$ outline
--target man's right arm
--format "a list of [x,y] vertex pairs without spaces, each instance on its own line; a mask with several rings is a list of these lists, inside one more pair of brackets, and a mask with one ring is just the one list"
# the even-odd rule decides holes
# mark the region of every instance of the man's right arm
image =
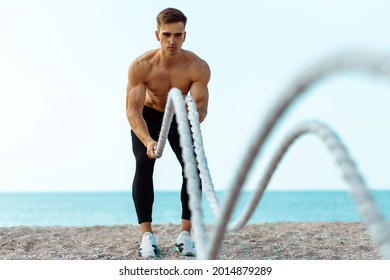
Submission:
[[143,71],[142,66],[140,66],[140,62],[136,61],[130,66],[128,74],[128,79],[126,99],[126,110],[127,118],[132,129],[135,134],[141,141],[147,149],[147,155],[151,158],[155,158],[154,151],[157,145],[156,141],[151,138],[147,125],[142,115],[144,105],[146,96],[146,86],[142,77],[146,74]]

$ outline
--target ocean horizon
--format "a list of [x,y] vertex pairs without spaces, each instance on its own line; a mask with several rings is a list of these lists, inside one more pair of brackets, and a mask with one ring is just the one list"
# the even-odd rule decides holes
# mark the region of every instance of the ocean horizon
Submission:
[[[94,226],[133,225],[138,224],[132,198],[131,192],[86,192],[32,193],[0,193],[0,227],[27,226]],[[248,223],[275,222],[287,221],[296,222],[348,222],[363,221],[348,191],[316,191],[266,191]],[[181,211],[180,192],[172,191],[156,191],[153,212],[153,224],[179,224],[181,220]],[[371,192],[386,221],[390,221],[390,190],[375,190]],[[231,221],[239,217],[252,196],[253,192],[247,191],[242,193],[235,208]],[[216,222],[204,194],[203,195],[202,204],[204,212],[203,216],[205,224],[212,224]],[[227,191],[218,191],[217,196],[222,206]]]

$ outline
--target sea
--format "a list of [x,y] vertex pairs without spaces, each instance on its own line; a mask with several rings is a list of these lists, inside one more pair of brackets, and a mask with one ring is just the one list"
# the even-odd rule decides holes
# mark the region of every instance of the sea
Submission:
[[[131,192],[87,192],[85,193],[0,193],[0,227],[27,226],[91,226],[134,225],[138,224],[132,198]],[[363,221],[348,191],[266,191],[247,224],[284,221],[299,222],[333,222],[337,221],[346,222]],[[181,218],[180,192],[156,191],[153,212],[153,224],[180,224]],[[373,198],[384,217],[386,221],[390,221],[390,191],[371,191]],[[231,220],[233,221],[242,214],[253,193],[247,191],[241,194]],[[204,195],[202,201],[204,223],[209,224],[215,224],[216,220]],[[217,196],[222,206],[226,196],[226,192],[217,192]]]

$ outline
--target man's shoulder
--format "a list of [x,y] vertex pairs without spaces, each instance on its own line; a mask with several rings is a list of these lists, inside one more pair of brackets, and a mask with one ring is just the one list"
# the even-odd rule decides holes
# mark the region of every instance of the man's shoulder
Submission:
[[134,63],[150,63],[151,61],[156,55],[158,51],[158,49],[154,49],[145,52],[136,58],[133,62]]
[[188,68],[188,74],[194,82],[195,81],[204,80],[208,80],[210,76],[210,68],[207,62],[194,53],[186,50],[185,53],[187,57]]
[[196,68],[202,68],[206,67],[207,68],[209,67],[206,61],[193,52],[188,50],[183,50],[184,53],[188,62],[190,63],[190,65]]
[[187,59],[191,61],[192,62],[197,62],[201,63],[206,62],[203,59],[193,52],[188,50],[184,50],[184,48],[182,51]]
[[151,50],[142,54],[135,59],[133,61],[130,66],[130,71],[134,72],[135,73],[143,74],[151,69],[152,67],[153,62],[153,58],[155,57],[158,50]]

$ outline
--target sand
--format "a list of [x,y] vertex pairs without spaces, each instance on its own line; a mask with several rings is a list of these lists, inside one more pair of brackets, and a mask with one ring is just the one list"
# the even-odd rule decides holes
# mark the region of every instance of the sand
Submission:
[[[377,260],[381,259],[378,249],[368,234],[364,225],[357,222],[349,223],[335,222],[331,223],[319,222],[314,223],[298,222],[279,222],[277,223],[263,223],[247,225],[239,232],[226,234],[218,259],[249,260]],[[137,251],[140,241],[139,226],[118,225],[119,226],[69,227],[18,227],[0,228],[0,259],[6,260],[138,260]],[[160,259],[165,260],[180,259],[194,259],[194,258],[178,256],[172,249],[179,230],[179,225],[168,224],[166,225],[155,225],[154,230],[161,254]]]

